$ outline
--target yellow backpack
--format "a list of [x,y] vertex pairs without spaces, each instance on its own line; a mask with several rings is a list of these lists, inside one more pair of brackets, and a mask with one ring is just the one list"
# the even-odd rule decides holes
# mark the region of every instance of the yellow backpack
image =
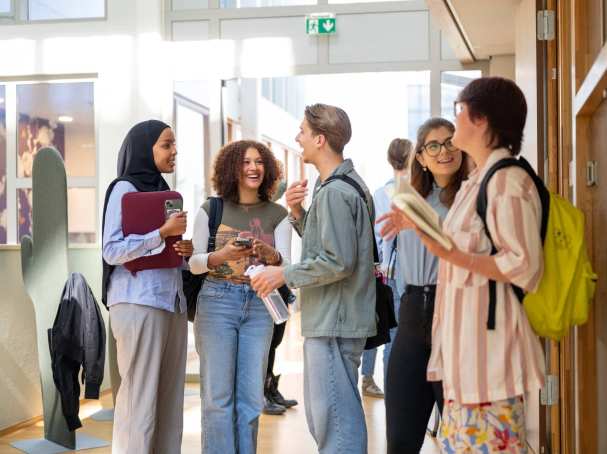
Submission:
[[[544,184],[527,161],[521,157],[501,160],[492,166],[482,180],[477,201],[477,212],[485,224],[486,233],[493,244],[489,231],[486,222],[487,198],[487,183],[495,172],[506,167],[515,166],[523,168],[532,178],[538,191],[542,205],[541,237],[543,241],[544,263],[544,273],[536,292],[525,294],[521,288],[512,285],[515,293],[524,306],[528,318],[535,332],[540,336],[558,340],[567,334],[571,326],[585,323],[588,317],[589,307],[595,293],[597,277],[588,258],[585,238],[583,213],[562,197],[547,190]],[[490,290],[489,315],[487,325],[488,329],[495,329],[496,281],[490,281]],[[493,245],[492,254],[498,252]]]

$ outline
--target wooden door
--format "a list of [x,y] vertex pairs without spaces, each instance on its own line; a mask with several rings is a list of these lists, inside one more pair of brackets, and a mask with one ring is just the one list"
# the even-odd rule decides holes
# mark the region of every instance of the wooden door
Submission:
[[[592,454],[607,453],[607,391],[604,385],[607,380],[607,245],[601,234],[607,224],[607,101],[607,47],[605,43],[606,9],[604,0],[559,0],[556,5],[557,15],[557,47],[558,101],[557,105],[558,145],[552,156],[556,165],[550,166],[551,180],[561,194],[575,200],[575,204],[584,211],[586,218],[586,237],[589,253],[595,270],[599,275],[598,289],[588,322],[574,331],[559,344],[560,405],[559,412],[559,449],[561,453]],[[587,173],[588,165],[596,180],[589,179]]]
[[[556,40],[546,43],[543,64],[549,77],[542,81],[544,98],[541,104],[546,117],[540,134],[546,134],[543,141],[547,151],[547,160],[545,180],[552,190],[572,200],[585,213],[588,250],[595,270],[599,275],[598,289],[588,322],[574,330],[558,344],[548,343],[549,372],[559,376],[559,403],[543,412],[547,437],[541,451],[553,454],[602,454],[607,452],[607,374],[607,245],[601,234],[607,224],[607,101],[607,47],[605,38],[607,29],[607,2],[603,0],[545,0],[541,6],[556,12]],[[595,181],[588,180],[587,169],[594,174]]]
[[[537,41],[537,72],[538,158],[537,171],[551,191],[567,196],[565,189],[561,182],[560,177],[567,168],[563,152],[563,137],[560,123],[562,119],[560,109],[563,99],[563,94],[559,89],[561,82],[559,67],[561,44],[558,39],[558,30],[555,39]],[[560,398],[546,401],[545,397],[551,394],[546,392],[552,382],[564,383],[561,375],[562,365],[562,344],[549,340],[544,340],[547,381],[540,409],[540,437],[539,453],[560,454],[566,452],[564,448],[567,436],[563,415],[566,405],[564,399]],[[536,5],[537,11],[554,11],[558,22],[557,0],[537,0]]]

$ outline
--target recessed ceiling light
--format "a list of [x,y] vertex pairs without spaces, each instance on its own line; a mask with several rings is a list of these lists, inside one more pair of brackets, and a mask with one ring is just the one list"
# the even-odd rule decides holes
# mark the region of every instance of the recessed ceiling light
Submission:
[[60,122],[65,123],[69,123],[73,122],[73,117],[65,115],[60,115],[57,120]]

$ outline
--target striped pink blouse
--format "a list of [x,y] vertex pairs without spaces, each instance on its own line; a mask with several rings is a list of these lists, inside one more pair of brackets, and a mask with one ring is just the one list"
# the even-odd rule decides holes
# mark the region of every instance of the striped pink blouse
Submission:
[[[488,278],[441,260],[439,266],[438,285],[432,331],[432,352],[427,373],[428,381],[442,380],[445,399],[469,404],[497,401],[540,389],[543,384],[545,368],[543,351],[538,338],[534,333],[522,307],[509,284],[497,283],[496,330],[486,330],[489,297]],[[543,273],[543,258],[540,234],[541,204],[532,180],[521,168],[509,167],[497,172],[488,185],[487,224],[497,249],[496,262],[498,269],[515,284],[529,292],[536,289]],[[482,169],[476,169],[462,185],[444,222],[444,230],[451,236],[458,248],[469,253],[490,255],[491,243],[484,231],[483,222],[476,213],[476,200],[482,178],[488,169],[499,160],[510,157],[508,150],[496,150],[490,156]]]

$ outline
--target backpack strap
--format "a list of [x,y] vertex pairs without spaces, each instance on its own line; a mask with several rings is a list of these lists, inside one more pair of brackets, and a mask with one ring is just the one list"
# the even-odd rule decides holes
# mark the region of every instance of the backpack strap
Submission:
[[[515,166],[524,169],[532,179],[536,187],[541,202],[542,210],[541,228],[540,231],[542,242],[544,241],[546,235],[549,207],[549,193],[545,187],[543,182],[536,173],[528,162],[522,156],[518,159],[514,158],[509,158],[500,160],[489,169],[481,182],[477,198],[476,211],[483,222],[486,234],[492,244],[491,255],[495,255],[497,251],[488,227],[486,218],[488,201],[487,198],[487,187],[490,179],[496,172],[504,168]],[[488,330],[495,330],[496,305],[496,281],[489,279],[489,305],[487,325]],[[523,301],[525,294],[524,290],[512,283],[511,286],[520,303]]]
[[[368,205],[367,198],[365,193],[359,184],[352,178],[347,175],[343,174],[338,174],[329,177],[324,181],[322,185],[323,187],[332,181],[336,180],[340,180],[345,182],[354,188],[358,193],[365,203],[368,210]],[[373,238],[373,246],[374,262],[379,264],[379,254],[377,246],[374,235],[374,229],[373,222],[370,215],[369,219],[371,223],[371,231]]]
[[216,235],[219,227],[221,223],[223,210],[223,199],[219,197],[209,197],[210,206],[209,221],[208,220],[209,234],[207,252],[212,252],[215,250],[216,240]]
[[393,280],[395,279],[395,275],[397,255],[397,251],[398,249],[397,244],[399,236],[398,237],[398,233],[393,239],[388,266],[388,271],[392,270],[391,271],[391,275],[387,277]]

